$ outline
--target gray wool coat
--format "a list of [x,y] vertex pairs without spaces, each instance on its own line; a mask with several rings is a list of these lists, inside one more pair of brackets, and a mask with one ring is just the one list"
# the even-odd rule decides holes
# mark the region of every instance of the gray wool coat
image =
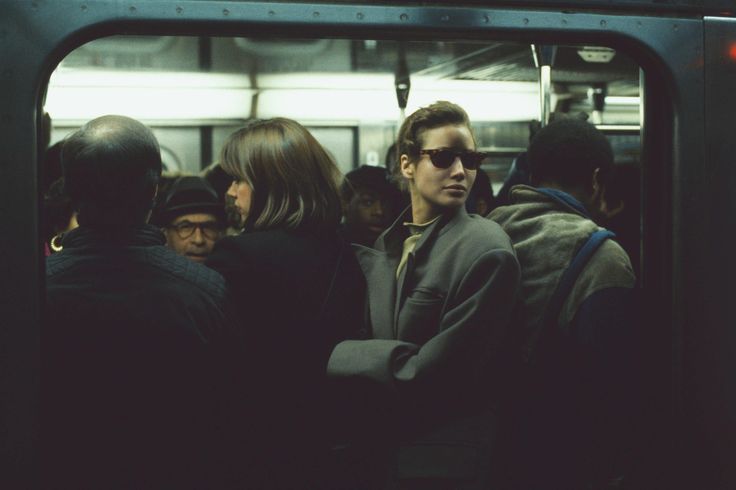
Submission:
[[442,217],[426,229],[416,245],[398,279],[396,275],[404,240],[408,235],[404,221],[412,217],[408,209],[377,241],[375,249],[357,246],[356,253],[367,281],[367,320],[371,333],[371,340],[347,340],[338,344],[329,358],[328,373],[333,378],[361,378],[374,381],[424,407],[436,406],[450,400],[460,403],[460,399],[484,389],[486,368],[495,355],[507,327],[520,279],[519,265],[508,237],[496,223],[476,215],[469,215],[462,208]]

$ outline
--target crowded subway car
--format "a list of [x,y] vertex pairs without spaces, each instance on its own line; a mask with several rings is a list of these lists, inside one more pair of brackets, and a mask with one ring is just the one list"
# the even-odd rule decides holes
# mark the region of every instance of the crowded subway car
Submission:
[[[10,1],[0,7],[2,130],[3,259],[0,481],[12,488],[733,488],[736,453],[736,339],[730,318],[733,264],[730,254],[734,140],[729,130],[736,103],[736,9],[726,0],[389,2],[373,5],[352,2],[145,1]],[[575,365],[553,356],[538,362],[557,377],[540,378],[557,390],[547,397],[519,394],[535,371],[511,355],[524,322],[512,305],[531,296],[525,260],[558,253],[533,249],[517,232],[513,202],[543,189],[545,198],[560,200],[560,190],[533,165],[553,153],[555,127],[590,136],[611,162],[607,193],[601,215],[578,210],[576,215],[616,233],[600,249],[623,251],[635,321],[610,307],[601,314],[621,335],[593,335],[601,362]],[[143,296],[119,297],[114,309],[103,309],[121,267],[105,267],[82,279],[94,288],[84,300],[59,309],[71,286],[58,278],[83,265],[61,261],[85,236],[73,230],[78,210],[64,189],[124,189],[120,175],[85,174],[78,186],[59,182],[62,161],[84,161],[81,146],[106,123],[154,139],[161,176],[150,225],[164,233],[156,240],[203,267],[169,257],[169,267],[196,271],[206,266],[224,275],[229,295],[241,295],[215,312],[208,297],[221,294],[216,273],[201,272],[197,282],[208,295],[182,290],[183,300],[171,303],[171,320],[139,319],[134,331],[177,347],[110,347],[133,339],[90,329],[65,330],[67,316],[101,315],[107,325],[152,302]],[[341,248],[332,240],[269,242],[257,249],[237,241],[280,216],[271,196],[300,192],[299,201],[329,202],[331,195],[380,212],[381,217],[350,239],[368,248]],[[311,177],[279,190],[278,176],[241,159],[277,136],[299,138],[301,154],[315,154]],[[222,362],[206,364],[175,330],[206,312],[206,333],[217,321],[259,325],[258,330],[216,345]],[[577,406],[551,403],[573,392],[559,377],[603,371],[594,392],[608,407],[591,423]],[[389,246],[394,228],[418,239],[382,281],[371,245]],[[305,332],[288,330],[289,341],[259,332],[293,325],[298,313],[304,326],[325,328],[331,347],[316,367],[301,345],[322,351]],[[384,284],[403,284],[411,271],[418,284],[390,321],[405,337],[382,327]],[[468,222],[453,218],[455,242],[419,238],[442,225],[450,207]],[[427,193],[427,170],[457,179],[436,203]],[[123,400],[126,392],[149,397],[149,408],[177,412],[153,425],[145,405]],[[80,229],[89,228],[93,216],[120,224],[127,218],[86,206]],[[457,407],[489,401],[493,411],[468,419]],[[447,337],[477,325],[492,325],[487,337]],[[104,417],[105,399],[129,410],[118,421]],[[291,263],[273,268],[268,253],[289,249]],[[457,270],[474,272],[475,296],[464,297],[469,284],[456,277]],[[144,292],[159,276],[126,277]],[[588,458],[577,453],[584,442],[605,450]],[[393,371],[376,375],[385,346]],[[475,373],[475,357],[487,359],[491,375]],[[430,107],[451,122],[422,122]],[[414,150],[411,125],[427,124]],[[201,424],[197,413],[217,418],[222,428]],[[283,151],[270,167],[289,173]],[[312,302],[314,313],[280,311]],[[351,233],[349,202],[339,229]],[[416,213],[428,198],[436,214]],[[381,384],[387,376],[392,379],[390,397]],[[326,221],[338,220],[333,208],[323,213]],[[569,158],[582,144],[561,149]],[[222,405],[200,402],[205,393]],[[318,380],[327,368],[330,386]],[[184,376],[189,390],[175,389]],[[420,251],[433,258],[422,266]],[[550,240],[565,242],[562,230]],[[197,194],[189,208],[182,199]]]

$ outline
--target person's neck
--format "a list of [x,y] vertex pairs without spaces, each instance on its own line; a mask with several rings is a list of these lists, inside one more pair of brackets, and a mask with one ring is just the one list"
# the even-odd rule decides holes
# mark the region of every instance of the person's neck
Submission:
[[541,188],[547,188],[556,190],[564,192],[570,195],[582,204],[585,209],[590,213],[590,196],[585,193],[579,189],[560,185],[556,183],[552,182],[542,182],[535,186]]
[[431,221],[441,214],[441,211],[430,205],[424,201],[420,201],[420,199],[412,196],[412,222],[416,224],[424,224]]

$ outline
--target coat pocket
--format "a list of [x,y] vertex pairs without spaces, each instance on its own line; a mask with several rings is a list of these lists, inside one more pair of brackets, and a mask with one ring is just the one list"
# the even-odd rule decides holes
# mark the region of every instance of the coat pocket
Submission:
[[439,332],[440,318],[445,299],[444,293],[433,290],[418,288],[411,291],[401,307],[398,317],[398,339],[422,345]]

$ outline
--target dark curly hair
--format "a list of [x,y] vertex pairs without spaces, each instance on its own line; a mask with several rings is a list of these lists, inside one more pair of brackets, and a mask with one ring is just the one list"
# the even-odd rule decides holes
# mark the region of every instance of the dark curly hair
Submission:
[[540,130],[533,139],[528,150],[532,184],[536,186],[545,182],[553,182],[568,188],[587,189],[591,184],[595,169],[600,168],[599,174],[602,184],[606,182],[613,168],[613,152],[610,144],[605,135],[589,123],[576,119],[556,120]]

